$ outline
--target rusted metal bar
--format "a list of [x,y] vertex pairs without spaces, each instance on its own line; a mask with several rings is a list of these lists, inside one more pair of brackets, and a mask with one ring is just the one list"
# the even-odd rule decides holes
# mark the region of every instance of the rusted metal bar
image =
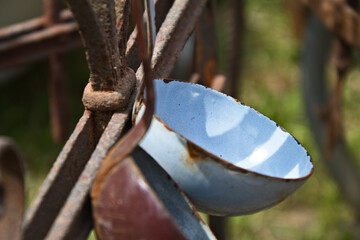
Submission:
[[[48,240],[56,236],[69,236],[68,234],[73,232],[74,226],[82,226],[85,228],[90,224],[87,222],[77,222],[83,212],[84,206],[88,200],[88,194],[95,177],[98,168],[101,162],[104,158],[117,139],[113,136],[114,132],[118,133],[124,125],[119,124],[120,118],[119,113],[115,113],[109,123],[96,149],[87,164],[78,181],[72,190],[70,195],[57,218],[55,223],[51,231],[47,236]],[[188,37],[190,34],[192,29],[194,29],[195,23],[206,1],[200,1],[192,0],[188,1],[176,0],[177,4],[173,6],[172,14],[168,14],[165,21],[168,24],[163,24],[159,32],[162,32],[162,41],[174,42],[173,38],[166,38],[165,34],[169,34],[177,39],[175,43],[169,44],[171,43],[162,42],[162,47],[155,48],[154,52],[157,56],[156,60],[162,62],[154,65],[154,57],[152,60],[154,71],[161,75],[165,76],[169,73],[173,66],[164,67],[162,64],[166,64],[166,60],[161,60],[170,56],[173,60],[169,64],[175,65],[177,55],[171,56],[171,52],[172,50],[180,52],[182,46],[184,46],[187,39],[186,37],[178,37],[184,35],[179,29],[186,29],[185,33],[189,32]],[[180,18],[183,18],[182,10],[186,13],[185,16],[190,15],[191,21],[180,21]],[[143,76],[142,69],[141,67],[136,74]],[[192,8],[198,16],[194,16],[190,14]],[[123,115],[122,119],[124,119],[126,113],[122,113]],[[161,70],[157,68],[161,66]]]
[[52,132],[53,140],[58,143],[65,141],[68,137],[69,133],[69,114],[67,96],[66,75],[66,71],[63,56],[55,54],[51,54],[49,57],[50,72],[49,83],[49,101],[51,120],[51,128]]
[[145,0],[145,5],[146,17],[147,31],[148,51],[149,55],[152,56],[156,35],[155,18],[155,11],[154,4],[152,0]]
[[[34,32],[38,30],[43,29],[46,27],[46,23],[47,21],[46,16],[42,16],[36,18],[19,23],[14,24],[0,29],[0,42],[7,41],[18,37],[24,35]],[[67,9],[60,11],[60,16],[59,22],[63,23],[68,22],[74,21],[71,11]]]
[[116,18],[117,18],[116,22],[117,34],[117,41],[119,48],[119,56],[120,66],[126,66],[126,47],[127,41],[126,43],[128,29],[129,25],[129,17],[130,5],[130,1],[119,0],[115,0]]
[[[137,69],[140,65],[140,60],[138,56],[137,48],[135,42],[136,42],[137,32],[136,27],[133,32],[131,34],[128,41],[126,51],[126,55],[127,57],[126,62],[127,66],[132,68],[133,69]],[[156,29],[160,29],[160,27],[164,20],[169,10],[173,3],[173,0],[156,0],[155,3],[155,13],[156,11],[155,21]]]
[[20,36],[12,40],[0,42],[0,69],[4,69],[26,64],[33,61],[48,57],[49,54],[63,52],[80,47],[81,45],[81,40],[78,33],[78,25],[74,22],[69,22],[67,23],[61,23],[44,29]]
[[[175,1],[166,17],[166,18],[157,34],[154,51],[151,63],[154,78],[165,78],[169,76],[174,66],[179,55],[185,44],[195,27],[196,22],[202,11],[206,3],[206,0],[195,1],[191,0],[182,1],[178,0]],[[136,74],[139,86],[143,78],[143,72],[141,67]]]
[[53,25],[59,22],[60,22],[60,14],[62,6],[61,2],[57,0],[43,0],[43,4],[45,12],[45,16],[44,14],[45,19],[45,23],[48,27],[48,25]]
[[[41,17],[22,23],[17,24],[4,28],[0,29],[0,70],[24,65],[47,57],[53,53],[60,53],[81,47],[81,40],[78,31],[77,23],[75,23],[71,13],[69,10],[62,10],[60,16],[61,21],[63,24],[68,23],[72,23],[72,24],[59,27],[56,26],[45,28],[45,18]],[[130,57],[126,58],[127,67],[128,66],[133,69],[137,69],[139,67],[140,63],[137,53],[135,41],[136,37],[136,30],[134,30],[127,45],[126,55]],[[157,0],[155,3],[156,13],[156,25],[159,29],[173,1],[171,0]]]
[[[106,35],[106,31],[111,32],[111,30],[107,29],[102,30],[102,27],[106,27],[107,20],[103,15],[103,19],[100,19],[102,7],[98,6],[98,15],[92,4],[94,3],[87,0],[76,1],[74,0],[68,0],[68,3],[73,14],[79,25],[80,30],[84,46],[85,45],[88,64],[91,74],[89,82],[90,81],[94,90],[113,90],[114,84],[114,66],[112,66],[111,57],[112,52],[107,43]],[[104,6],[105,9],[108,5],[105,3],[101,2]]]
[[244,36],[245,24],[245,0],[230,0],[229,3],[229,16],[227,25],[229,29],[229,37],[227,53],[228,56],[227,61],[227,81],[226,92],[231,96],[235,98],[239,98],[240,88],[239,90],[241,80],[240,77],[242,69],[242,60]]
[[213,5],[214,7],[214,1],[208,1],[207,6],[204,11],[199,20],[198,25],[196,29],[195,52],[194,60],[195,66],[195,73],[193,73],[189,81],[195,83],[203,84],[212,88],[218,91],[223,91],[225,86],[226,81],[226,77],[222,74],[219,73],[217,66],[217,55],[216,48],[217,50],[215,27],[215,19]]
[[196,33],[195,38],[195,70],[199,75],[198,83],[208,86],[211,86],[216,74],[217,74],[216,53],[217,46],[216,41],[215,25],[215,21],[213,5],[213,1],[209,0],[207,3],[206,7],[203,12],[199,19],[197,27],[195,33]]
[[[75,185],[72,189],[66,201],[58,215],[46,237],[46,239],[79,239],[75,230],[89,232],[92,220],[92,218],[84,219],[83,214],[88,214],[88,210],[85,207],[89,199],[89,191],[98,169],[102,161],[106,156],[111,147],[115,144],[126,129],[126,123],[129,118],[130,108],[127,111],[114,113],[89,160],[82,172]],[[79,222],[82,218],[83,222]],[[87,234],[83,234],[84,237]]]
[[333,0],[302,0],[302,3],[309,7],[314,14],[322,21],[325,26],[337,36],[356,48],[360,50],[360,17],[358,13],[348,5],[344,2]]
[[[49,83],[49,101],[51,120],[51,124],[52,134],[54,141],[59,143],[64,141],[68,138],[69,124],[69,114],[67,100],[66,78],[65,69],[65,64],[61,55],[57,54],[51,54],[49,57],[50,72]],[[61,4],[60,0],[44,0],[43,3],[45,12],[46,26],[52,26],[56,24],[60,21]]]
[[24,164],[17,147],[13,141],[4,137],[0,137],[0,174],[1,178],[0,193],[0,235],[2,239],[7,239],[16,240],[20,239],[21,225],[22,220],[25,207],[25,194],[24,171]]
[[41,187],[34,201],[28,210],[24,220],[23,229],[23,239],[43,239],[45,236],[77,180],[87,162],[95,148],[103,130],[106,127],[109,116],[97,116],[89,111],[85,111],[83,116],[79,121],[74,131],[65,145]]
[[[87,60],[90,71],[90,76],[89,83],[84,90],[83,99],[84,106],[88,109],[95,111],[112,111],[126,108],[126,105],[129,99],[135,84],[135,74],[132,69],[126,67],[120,64],[120,59],[125,57],[120,55],[117,40],[117,33],[115,25],[115,3],[111,0],[92,1],[84,0],[79,1],[71,0],[67,0],[78,23],[82,35],[83,43],[86,49]],[[127,17],[121,18],[123,21],[127,21]],[[121,53],[126,52],[122,49]]]

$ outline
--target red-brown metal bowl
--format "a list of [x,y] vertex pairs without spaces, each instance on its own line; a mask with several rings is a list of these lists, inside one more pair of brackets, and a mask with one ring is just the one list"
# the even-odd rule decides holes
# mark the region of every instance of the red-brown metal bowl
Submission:
[[96,233],[100,239],[152,239],[156,240],[161,239],[215,239],[211,232],[198,215],[182,192],[165,171],[148,155],[142,149],[137,148],[130,156],[123,160],[109,172],[101,184],[99,192],[92,196],[93,210]]

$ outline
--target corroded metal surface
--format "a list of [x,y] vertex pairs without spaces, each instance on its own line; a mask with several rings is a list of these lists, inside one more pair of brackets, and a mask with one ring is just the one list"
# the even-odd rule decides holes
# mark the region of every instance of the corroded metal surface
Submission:
[[17,240],[20,239],[21,225],[22,220],[25,207],[25,195],[24,172],[24,164],[17,147],[13,141],[4,137],[0,137],[0,174],[1,178],[0,193],[0,233],[1,239]]
[[127,85],[127,89],[129,86],[129,82],[131,87],[135,84],[135,74],[133,70],[129,68],[125,68],[122,72],[122,76],[121,80],[126,84],[123,85],[118,82],[115,87],[114,91],[95,91],[90,83],[86,86],[84,91],[82,100],[85,108],[94,111],[99,111],[103,112],[108,111],[113,111],[123,109],[129,101],[130,96],[127,95],[132,93],[133,89],[129,88],[126,95],[122,94],[123,90],[122,86]]
[[117,40],[119,51],[119,62],[120,66],[126,66],[126,54],[127,36],[129,24],[130,4],[130,0],[115,0],[116,20]]
[[[80,1],[68,0],[69,7],[73,13],[74,17],[78,23],[82,38],[84,47],[85,46],[88,64],[91,74],[89,82],[90,81],[95,91],[100,90],[114,90],[114,76],[116,73],[114,67],[118,67],[118,65],[112,65],[111,58],[111,54],[112,54],[107,34],[115,34],[115,28],[104,29],[109,20],[106,15],[101,18],[103,8],[109,7],[110,1],[93,1],[83,0]],[[115,21],[114,11],[108,10],[108,17],[112,17]],[[117,53],[114,58],[119,56]],[[95,4],[98,2],[98,5]]]
[[[90,71],[90,76],[89,83],[84,92],[83,101],[85,107],[90,110],[97,111],[111,111],[126,108],[127,104],[132,93],[135,82],[135,75],[133,70],[123,65],[124,61],[119,59],[125,59],[125,49],[119,50],[117,33],[122,34],[121,38],[125,40],[127,32],[123,29],[122,31],[116,31],[116,26],[115,5],[114,1],[109,0],[93,1],[83,0],[79,1],[67,0],[78,23],[86,51],[87,60]],[[129,16],[119,16],[125,27]],[[120,13],[121,14],[130,12],[121,10]],[[128,6],[124,3],[123,7]]]
[[[129,117],[129,110],[126,111],[114,113],[111,118],[107,126],[90,158],[86,164],[82,169],[81,175],[79,176],[75,185],[68,194],[67,199],[64,199],[60,207],[62,210],[57,212],[57,216],[54,216],[53,224],[49,232],[46,237],[46,239],[84,239],[90,231],[92,223],[92,218],[86,218],[90,213],[87,205],[89,202],[89,191],[97,173],[99,167],[102,161],[106,156],[109,150],[118,140],[125,131],[126,127],[126,123]],[[77,235],[81,232],[81,236]]]
[[72,134],[62,150],[45,180],[40,189],[34,201],[28,210],[24,220],[23,229],[23,239],[43,239],[54,221],[54,220],[64,203],[76,182],[84,167],[93,152],[100,137],[102,130],[107,126],[106,116],[98,117],[89,111],[85,111]]

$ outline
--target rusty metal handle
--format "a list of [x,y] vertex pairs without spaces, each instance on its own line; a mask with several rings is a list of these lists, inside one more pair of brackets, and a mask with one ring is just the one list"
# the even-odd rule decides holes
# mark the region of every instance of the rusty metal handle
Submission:
[[[151,59],[153,53],[156,37],[155,16],[155,9],[153,0],[144,0],[145,6],[146,17],[147,23],[146,21],[147,42],[147,46],[149,58]],[[143,78],[137,90],[137,94],[136,95],[132,113],[132,122],[135,123],[135,120],[139,112],[142,105],[143,105],[144,96],[145,82]]]

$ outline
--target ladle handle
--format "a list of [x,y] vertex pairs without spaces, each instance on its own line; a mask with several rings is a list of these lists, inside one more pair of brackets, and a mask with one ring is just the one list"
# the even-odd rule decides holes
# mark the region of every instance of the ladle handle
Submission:
[[[155,16],[155,11],[154,0],[144,0],[144,5],[145,5],[147,24],[146,22],[147,32],[147,39],[148,49],[149,59],[151,60],[152,55],[153,53],[154,45],[156,37]],[[144,79],[143,79],[140,84],[137,91],[137,95],[136,96],[132,114],[132,122],[135,123],[136,118],[141,108],[144,103],[144,90],[145,86]]]

